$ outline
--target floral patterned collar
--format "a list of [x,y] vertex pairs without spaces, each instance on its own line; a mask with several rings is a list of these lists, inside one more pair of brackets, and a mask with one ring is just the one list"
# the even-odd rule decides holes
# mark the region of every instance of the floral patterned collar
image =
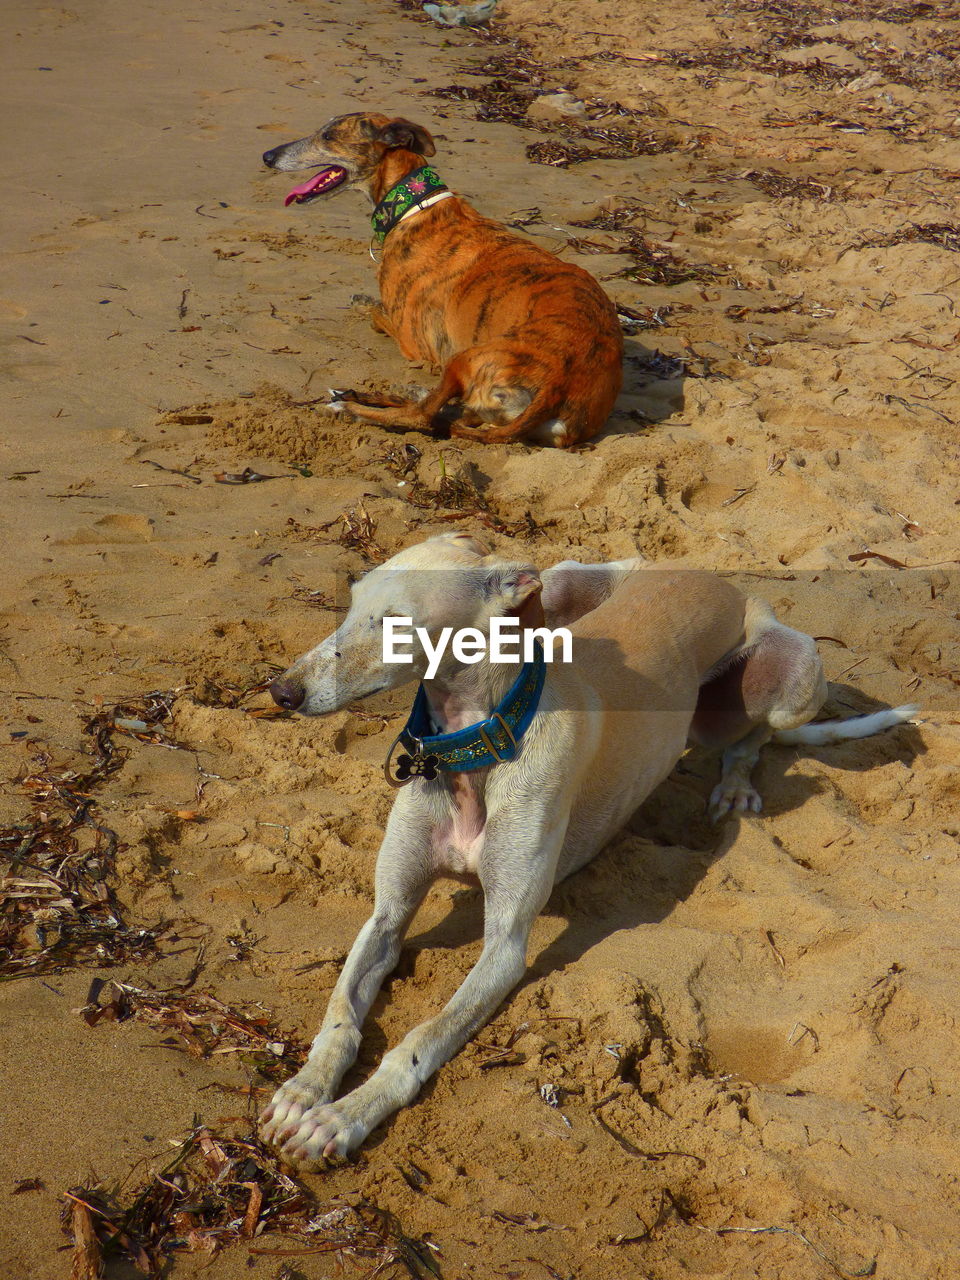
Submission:
[[425,165],[408,174],[385,194],[383,198],[376,206],[372,215],[374,239],[381,246],[387,234],[408,214],[434,201],[442,194],[451,194],[432,167]]

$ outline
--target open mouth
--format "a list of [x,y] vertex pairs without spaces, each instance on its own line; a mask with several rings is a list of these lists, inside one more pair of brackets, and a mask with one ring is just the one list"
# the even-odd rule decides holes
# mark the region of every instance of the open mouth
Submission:
[[302,183],[292,189],[285,198],[284,205],[288,206],[295,202],[300,203],[308,201],[328,192],[341,185],[347,179],[347,171],[343,168],[335,165],[323,168]]

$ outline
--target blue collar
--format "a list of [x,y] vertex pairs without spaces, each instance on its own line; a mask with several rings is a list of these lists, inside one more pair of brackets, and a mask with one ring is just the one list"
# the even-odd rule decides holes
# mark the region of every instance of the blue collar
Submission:
[[[537,711],[545,679],[545,661],[542,646],[536,641],[534,660],[523,665],[515,682],[487,719],[452,733],[430,735],[431,723],[425,690],[421,683],[408,722],[391,747],[384,765],[386,779],[394,787],[401,786],[417,777],[434,780],[439,770],[454,772],[471,771],[514,759],[519,752],[523,736]],[[396,759],[396,773],[391,773],[391,761],[397,745],[405,749]]]

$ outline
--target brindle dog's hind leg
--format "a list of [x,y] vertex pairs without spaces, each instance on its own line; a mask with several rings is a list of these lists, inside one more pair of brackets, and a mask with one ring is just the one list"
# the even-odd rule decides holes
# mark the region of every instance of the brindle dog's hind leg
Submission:
[[445,415],[443,411],[461,396],[462,383],[457,371],[448,364],[438,387],[420,401],[380,394],[360,393],[354,391],[332,392],[329,407],[335,412],[346,411],[356,418],[373,423],[384,429],[402,431],[413,430],[440,435],[448,433],[451,418],[472,424],[475,416],[468,411],[461,416],[454,410]]
[[753,597],[747,601],[744,644],[722,663],[702,685],[690,737],[702,745],[723,747],[720,782],[710,795],[709,808],[714,822],[731,812],[759,812],[763,801],[750,780],[762,747],[777,730],[799,727],[813,718],[824,703],[827,691],[822,666],[813,639],[778,622],[768,604]]
[[493,343],[459,352],[446,364],[439,386],[418,402],[386,395],[350,392],[334,393],[329,406],[336,411],[345,410],[361,420],[372,422],[388,430],[413,430],[473,439],[494,440],[521,437],[550,416],[557,396],[548,388],[535,393],[515,383],[504,369],[508,353]]

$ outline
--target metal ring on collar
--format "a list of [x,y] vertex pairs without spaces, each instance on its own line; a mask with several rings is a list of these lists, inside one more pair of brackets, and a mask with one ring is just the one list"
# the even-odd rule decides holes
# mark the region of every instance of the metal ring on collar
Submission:
[[[512,755],[501,754],[483,727],[478,727],[477,731],[487,749],[497,762],[503,762],[512,758]],[[518,743],[509,725],[503,716],[498,712],[494,712],[489,719],[498,721],[509,742],[514,755],[518,749]]]

